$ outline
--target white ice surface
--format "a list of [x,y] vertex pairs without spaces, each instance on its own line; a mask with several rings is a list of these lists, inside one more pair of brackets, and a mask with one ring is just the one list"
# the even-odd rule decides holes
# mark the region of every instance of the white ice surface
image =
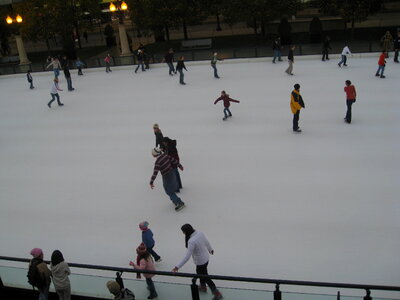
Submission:
[[[179,227],[187,222],[206,234],[215,250],[208,270],[213,274],[303,280],[398,285],[400,281],[400,176],[399,93],[400,67],[389,60],[385,79],[376,78],[377,57],[369,58],[349,58],[348,68],[338,68],[337,61],[296,60],[293,77],[285,75],[286,62],[218,63],[221,80],[215,80],[209,65],[189,65],[185,76],[186,86],[179,86],[177,76],[169,77],[166,65],[135,75],[132,67],[116,69],[110,74],[92,70],[80,77],[72,70],[75,92],[67,92],[64,76],[60,75],[64,107],[47,107],[53,72],[33,74],[35,89],[29,90],[25,75],[0,78],[0,256],[29,257],[30,248],[42,247],[48,260],[53,249],[60,249],[69,262],[127,267],[141,239],[138,223],[147,219],[155,235],[157,252],[163,257],[159,270],[171,270],[185,254],[184,239]],[[159,123],[164,135],[177,140],[180,157],[185,169],[181,174],[184,187],[180,196],[188,207],[177,213],[163,190],[160,174],[156,180],[154,191],[148,186],[154,163],[151,151],[155,144],[152,123]],[[299,82],[306,107],[300,114],[301,135],[291,132],[292,115],[288,106],[293,84]],[[349,125],[342,122],[346,109],[343,89],[346,78],[352,80],[359,94],[353,108],[353,123]],[[230,106],[234,117],[223,123],[222,104],[212,105],[223,89],[242,103]],[[180,271],[195,272],[191,260]]]

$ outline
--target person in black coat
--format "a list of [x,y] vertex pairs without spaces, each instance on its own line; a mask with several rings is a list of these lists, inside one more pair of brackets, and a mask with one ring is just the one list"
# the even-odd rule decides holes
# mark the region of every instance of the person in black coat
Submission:
[[[167,155],[172,157],[179,162],[180,162],[180,160],[176,146],[177,144],[176,140],[173,140],[168,137],[164,137],[163,140],[163,144],[161,147],[164,153],[168,154]],[[174,172],[176,176],[177,188],[176,193],[179,193],[181,188],[182,188],[182,184],[178,168],[176,168],[172,171]]]
[[160,129],[158,124],[154,124],[153,126],[153,130],[156,138],[156,147],[160,147],[160,149],[163,145],[163,135]]
[[75,89],[72,86],[72,82],[71,75],[69,69],[68,61],[66,57],[67,56],[63,56],[63,58],[61,62],[63,69],[64,75],[66,79],[68,87],[68,91],[72,91]]
[[285,72],[290,75],[293,75],[292,70],[293,72],[294,55],[295,46],[293,44],[290,48],[288,55],[288,63],[289,65]]
[[183,85],[187,84],[184,81],[184,76],[183,69],[187,70],[184,63],[184,56],[181,56],[178,61],[176,68],[180,75],[179,83]]
[[399,63],[398,57],[399,57],[400,41],[400,30],[398,33],[397,31],[397,36],[394,40],[394,61],[395,63]]
[[142,50],[140,49],[138,49],[137,52],[137,56],[138,64],[136,70],[135,68],[135,73],[137,73],[137,72],[141,65],[142,68],[142,71],[147,71],[145,70],[144,61],[144,54]]
[[329,50],[331,50],[332,49],[330,45],[330,37],[328,36],[327,35],[323,43],[322,56],[322,61],[329,60],[328,53],[329,55]]
[[176,72],[174,68],[173,61],[174,63],[174,53],[173,48],[170,48],[167,54],[165,54],[164,59],[164,60],[167,64],[169,68],[169,75],[173,76],[174,72],[176,75]]
[[27,79],[30,84],[30,89],[34,89],[32,76],[31,74],[31,70],[28,70],[26,76],[27,74]]

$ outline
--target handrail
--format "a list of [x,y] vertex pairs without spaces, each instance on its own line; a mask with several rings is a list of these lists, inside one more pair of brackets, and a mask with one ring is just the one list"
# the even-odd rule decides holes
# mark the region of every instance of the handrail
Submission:
[[[158,275],[169,276],[192,278],[209,278],[217,280],[232,281],[273,284],[280,285],[288,285],[309,286],[320,287],[343,288],[353,289],[372,290],[400,291],[400,286],[373,285],[369,284],[360,284],[338,283],[326,282],[304,281],[260,278],[240,277],[234,276],[212,275],[202,275],[198,274],[163,271],[156,271],[136,270],[132,268],[111,267],[111,266],[94,265],[74,263],[67,263],[71,267],[89,269],[97,270],[114,271],[133,273],[146,273]],[[0,260],[30,263],[30,259],[4,256],[0,256]],[[44,262],[49,263],[49,260]]]

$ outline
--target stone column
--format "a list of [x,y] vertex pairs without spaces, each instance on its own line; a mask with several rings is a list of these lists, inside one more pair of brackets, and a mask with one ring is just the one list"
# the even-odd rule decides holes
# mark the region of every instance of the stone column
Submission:
[[26,53],[22,38],[20,35],[15,35],[16,43],[18,51],[20,61],[20,65],[24,65],[29,64],[31,63],[28,58]]
[[119,24],[119,34],[121,50],[121,56],[130,56],[131,54],[129,47],[126,31],[125,26],[124,24]]

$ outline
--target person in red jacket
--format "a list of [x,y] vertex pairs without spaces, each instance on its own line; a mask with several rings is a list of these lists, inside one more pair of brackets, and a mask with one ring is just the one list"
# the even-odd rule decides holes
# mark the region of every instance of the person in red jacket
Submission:
[[352,85],[350,80],[346,80],[344,90],[346,94],[346,101],[347,109],[346,116],[344,119],[346,122],[350,124],[352,116],[351,109],[353,103],[356,102],[356,91],[354,85]]
[[385,78],[385,76],[383,75],[385,67],[386,62],[385,58],[386,56],[386,52],[384,51],[383,50],[379,58],[378,63],[378,69],[375,75],[376,76],[380,76],[380,78]]
[[232,114],[230,110],[229,111],[230,103],[231,102],[241,103],[240,102],[240,101],[229,98],[229,96],[225,91],[221,91],[221,96],[217,99],[215,100],[214,104],[215,104],[221,100],[223,100],[224,104],[224,116],[223,120],[225,121],[228,117],[232,117]]

